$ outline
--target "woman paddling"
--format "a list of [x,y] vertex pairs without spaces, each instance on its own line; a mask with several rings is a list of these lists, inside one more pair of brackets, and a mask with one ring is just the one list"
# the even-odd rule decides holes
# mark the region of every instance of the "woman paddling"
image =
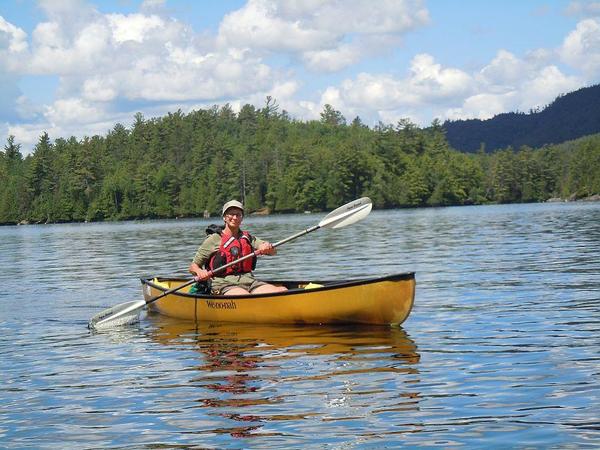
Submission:
[[[205,281],[209,279],[212,271],[222,266],[254,252],[258,255],[276,255],[276,250],[271,243],[259,239],[240,229],[243,218],[244,210],[243,205],[238,201],[232,200],[224,204],[222,212],[225,227],[221,230],[213,230],[200,246],[197,251],[189,269],[198,281]],[[281,292],[287,289],[282,286],[276,286],[256,279],[252,273],[256,263],[256,257],[251,257],[218,273],[212,280],[212,292],[229,296]],[[210,227],[207,232],[211,231]]]

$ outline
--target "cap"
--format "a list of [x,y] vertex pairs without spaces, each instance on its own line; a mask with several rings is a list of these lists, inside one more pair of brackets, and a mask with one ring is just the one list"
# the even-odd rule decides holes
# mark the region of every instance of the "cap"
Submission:
[[226,215],[225,214],[228,209],[233,207],[238,208],[243,212],[244,210],[242,203],[236,200],[231,200],[224,204],[223,207],[222,211],[222,215]]

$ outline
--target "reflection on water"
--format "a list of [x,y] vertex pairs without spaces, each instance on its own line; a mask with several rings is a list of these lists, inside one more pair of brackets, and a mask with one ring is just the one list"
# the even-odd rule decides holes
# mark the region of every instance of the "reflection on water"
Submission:
[[[255,326],[246,324],[193,324],[152,315],[149,319],[153,325],[148,337],[166,347],[188,348],[198,353],[198,364],[188,370],[197,372],[188,375],[187,383],[198,389],[194,400],[207,416],[227,419],[228,426],[203,432],[226,433],[233,437],[278,436],[288,445],[293,445],[297,435],[316,434],[322,421],[346,423],[345,430],[340,430],[326,439],[347,439],[357,433],[369,433],[378,428],[385,432],[386,426],[381,424],[381,414],[397,411],[409,411],[418,409],[418,393],[409,385],[418,379],[418,355],[415,344],[403,329],[380,327],[312,327]],[[370,383],[366,387],[359,377],[368,377]],[[291,435],[285,430],[292,425],[296,431]]]
[[[383,211],[374,211],[367,219],[339,230],[322,230],[281,247],[277,258],[261,258],[257,272],[262,278],[337,279],[415,271],[417,280],[415,307],[402,328],[371,327],[265,326],[179,322],[143,313],[140,324],[108,332],[90,333],[86,327],[89,318],[103,308],[141,298],[139,276],[184,274],[210,220],[193,220],[10,227],[0,227],[0,405],[0,448],[346,448],[435,447],[600,448],[600,203],[576,204],[571,203]],[[322,215],[247,217],[247,226],[255,235],[277,241],[317,223]]]

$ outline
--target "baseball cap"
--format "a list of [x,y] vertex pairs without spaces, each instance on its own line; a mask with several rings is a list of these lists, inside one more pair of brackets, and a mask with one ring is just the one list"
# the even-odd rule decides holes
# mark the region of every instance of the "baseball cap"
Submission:
[[226,215],[225,214],[228,209],[233,207],[238,208],[244,212],[244,208],[241,202],[240,202],[236,200],[231,200],[224,204],[223,207],[222,211],[222,215]]

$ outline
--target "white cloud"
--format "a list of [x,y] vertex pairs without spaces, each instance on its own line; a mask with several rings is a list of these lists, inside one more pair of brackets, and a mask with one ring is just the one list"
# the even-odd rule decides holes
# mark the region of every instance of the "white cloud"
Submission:
[[26,39],[26,33],[21,29],[8,22],[0,15],[0,49],[13,53],[18,53],[27,50],[28,45]]
[[47,107],[45,114],[47,121],[51,124],[62,124],[66,123],[75,124],[84,124],[96,121],[104,116],[103,111],[79,98],[69,98],[55,101],[51,106]]
[[38,25],[34,30],[32,38],[32,51],[30,63],[27,72],[34,74],[56,74],[61,75],[80,74],[85,75],[111,62],[109,42],[110,36],[107,29],[102,23],[94,22],[81,27],[75,35],[69,35],[68,31],[57,22],[45,22]]
[[[116,123],[116,116],[108,116],[108,111],[115,111],[116,102],[128,101],[160,102],[155,111],[160,114],[194,103],[202,103],[221,99],[250,97],[258,92],[268,92],[284,83],[271,68],[250,52],[238,49],[215,48],[215,39],[194,32],[190,26],[175,20],[151,14],[100,14],[93,8],[80,2],[66,1],[42,1],[40,5],[47,14],[47,20],[38,24],[31,35],[31,47],[27,41],[27,35],[21,30],[3,19],[0,23],[0,52],[6,64],[10,63],[23,74],[61,77],[54,103],[43,107],[32,105],[30,101],[5,83],[0,88],[0,107],[3,118],[13,118],[19,113],[38,120],[34,124],[17,126],[8,124],[8,128],[25,143],[34,143],[43,130],[54,131],[56,137],[72,132],[78,136],[96,131],[99,123]],[[143,4],[146,10],[155,10],[162,6],[157,2]],[[128,111],[123,113],[131,117],[135,111]]]
[[544,107],[552,101],[559,95],[576,89],[581,86],[584,81],[579,77],[566,75],[555,64],[547,64],[549,57],[549,51],[541,50],[530,53],[522,59],[505,50],[501,50],[490,63],[473,76],[476,83],[473,88],[473,94],[465,97],[463,102],[445,111],[439,111],[439,116],[444,119],[458,119],[473,118],[486,119],[503,112],[518,111],[527,112],[533,109]]
[[82,129],[82,124],[78,122],[70,123],[32,123],[10,124],[6,125],[6,136],[14,135],[16,142],[22,145],[21,151],[24,155],[30,153],[38,142],[43,132],[47,132],[51,140],[59,138],[67,138],[73,136],[81,138],[83,129],[86,136],[101,135],[106,135],[108,131],[112,129],[117,122],[127,123],[127,121],[131,121],[132,114],[112,116],[107,120],[97,118],[95,121],[87,123]]
[[110,80],[106,80],[99,77],[93,77],[87,79],[83,82],[82,95],[85,100],[95,102],[107,102],[116,99],[117,95],[117,90],[111,86]]
[[448,109],[443,115],[445,119],[449,119],[453,120],[470,118],[487,119],[497,114],[509,111],[510,106],[514,104],[517,94],[514,90],[505,93],[497,94],[486,93],[478,94],[468,97],[460,107],[452,108]]
[[[376,120],[392,117],[396,120],[403,117],[417,118],[419,109],[426,108],[431,104],[438,104],[440,109],[445,105],[452,105],[461,102],[464,97],[472,91],[472,77],[465,72],[454,68],[445,68],[438,64],[431,55],[421,54],[413,58],[409,72],[405,78],[396,78],[388,74],[376,75],[362,72],[353,79],[347,79],[342,82],[339,87],[327,89],[321,97],[320,108],[328,103],[339,109],[349,117],[359,116]],[[376,111],[376,117],[368,111]]]
[[338,71],[359,61],[362,55],[360,50],[357,46],[343,44],[335,48],[320,50],[303,52],[302,58],[307,67],[308,67],[312,70],[323,72],[333,72]]
[[280,15],[277,3],[265,0],[250,0],[246,6],[227,15],[221,23],[219,31],[220,44],[225,47],[252,48],[279,51],[290,51],[295,52],[312,49],[331,46],[335,44],[336,34],[326,29],[318,29],[311,26],[307,26],[300,21],[282,17]]
[[[117,14],[104,15],[88,10],[87,14],[75,15],[73,20],[86,19],[79,23],[70,23],[68,27],[63,27],[64,19],[39,23],[32,34],[32,48],[29,60],[21,63],[23,73],[61,75],[60,95],[65,98],[79,96],[89,101],[108,102],[119,98],[138,99],[149,101],[180,101],[213,100],[234,96],[246,96],[257,90],[266,90],[278,82],[274,71],[251,52],[238,49],[216,48],[214,39],[203,39],[188,26],[175,20],[137,13],[127,15]],[[52,17],[59,16],[69,2],[60,4],[48,14]]]
[[21,144],[21,152],[24,154],[29,154],[39,138],[41,131],[39,124],[25,123],[13,124],[9,123],[5,123],[2,127],[6,138],[11,135],[15,136],[15,142]]
[[256,51],[264,51],[288,53],[302,61],[311,69],[317,71],[337,71],[356,63],[359,59],[372,56],[388,49],[398,43],[399,36],[411,30],[427,24],[429,20],[428,12],[419,0],[389,0],[379,1],[375,8],[370,0],[355,0],[351,1],[333,0],[326,1],[304,0],[277,2],[270,0],[250,0],[244,7],[227,15],[221,24],[219,31],[219,43],[226,47],[251,48]]
[[388,74],[377,74],[362,73],[351,79],[346,79],[337,87],[331,87],[325,90],[318,105],[310,105],[311,112],[329,103],[350,117],[357,115],[372,121],[380,120],[389,124],[406,117],[425,127],[436,117],[442,119],[489,118],[499,113],[513,111],[526,111],[547,105],[559,95],[577,89],[584,81],[579,77],[566,75],[555,65],[543,64],[548,55],[544,52],[531,54],[522,59],[502,49],[487,66],[470,74],[456,68],[441,66],[431,55],[421,54],[414,57],[407,75],[401,79]]
[[313,70],[335,71],[356,63],[377,48],[389,48],[398,43],[399,35],[427,23],[428,13],[419,0],[383,1],[375,9],[369,1],[305,1],[275,2],[254,0],[225,17],[216,37],[197,34],[190,26],[165,16],[164,1],[145,1],[137,14],[101,14],[93,6],[78,0],[41,0],[40,5],[48,19],[38,24],[32,33],[30,47],[25,33],[8,23],[2,23],[2,30],[9,30],[20,55],[12,60],[24,74],[60,76],[60,84],[53,104],[36,108],[24,96],[20,107],[22,112],[38,118],[39,124],[13,129],[28,143],[44,129],[67,133],[78,126],[77,135],[95,130],[97,121],[105,121],[113,103],[126,99],[130,101],[161,102],[160,112],[171,102],[183,102],[183,107],[227,99],[232,104],[263,103],[266,95],[272,95],[283,108],[302,115],[318,113],[316,103],[308,101],[304,105],[314,104],[311,112],[295,97],[300,85],[292,72],[284,73],[264,62],[265,51],[276,51],[294,55]]
[[598,79],[598,74],[600,71],[600,19],[585,19],[578,23],[577,27],[566,37],[559,51],[562,61],[570,65],[575,68],[579,69],[591,79],[594,78],[597,83]]
[[154,31],[164,30],[167,26],[162,19],[155,15],[146,16],[142,14],[134,14],[128,15],[116,14],[112,14],[107,16],[108,21],[112,32],[112,37],[117,44],[120,44],[129,41],[133,41],[141,44],[146,38],[152,35]]
[[411,76],[409,81],[411,90],[419,95],[419,97],[440,101],[452,100],[469,93],[472,80],[470,75],[463,71],[455,68],[444,68],[439,64],[435,63],[434,59],[431,55],[421,54],[414,57],[411,66]]
[[582,86],[583,82],[579,77],[564,75],[557,66],[552,65],[543,68],[536,73],[534,77],[524,80],[519,87],[519,102],[516,108],[521,111],[528,111],[529,109],[542,108],[552,102],[558,95],[570,92]]
[[488,83],[492,85],[512,85],[513,83],[517,83],[522,79],[523,74],[527,72],[526,63],[511,53],[505,50],[500,50],[495,58],[485,67],[481,71],[480,75]]
[[[262,94],[259,100],[263,101],[267,95],[270,95],[279,101],[287,100],[291,100],[297,92],[299,88],[299,83],[294,80],[290,80],[286,81],[283,81],[275,84],[269,91]],[[251,102],[257,104],[257,102]]]
[[[164,0],[145,0],[138,11],[130,14],[104,14],[80,0],[40,0],[40,6],[47,16],[29,35],[0,16],[0,94],[1,118],[16,121],[3,126],[25,145],[34,144],[45,129],[54,137],[104,134],[117,122],[130,123],[135,111],[120,110],[125,105],[144,105],[145,116],[158,116],[177,109],[187,110],[228,102],[237,110],[247,102],[260,107],[269,94],[286,110],[299,119],[317,119],[326,103],[338,110],[349,120],[358,114],[365,123],[394,123],[405,116],[421,125],[428,125],[433,118],[487,118],[502,112],[534,108],[550,103],[557,95],[600,81],[600,18],[594,16],[596,2],[571,2],[570,13],[589,16],[578,23],[559,48],[538,48],[520,56],[502,48],[485,66],[468,69],[441,64],[432,54],[414,54],[407,70],[399,75],[396,66],[388,72],[369,72],[361,62],[399,48],[405,34],[429,24],[429,14],[421,0],[382,0],[376,3],[365,0],[249,0],[243,7],[224,16],[216,35],[195,31],[189,23],[170,18]],[[59,85],[50,104],[36,104],[17,89],[20,74],[59,77]],[[310,92],[311,84],[302,85],[303,69],[322,73],[339,71],[360,65],[362,72],[322,86],[320,92]],[[16,125],[19,116],[36,123]]]
[[8,22],[0,15],[0,72],[5,71],[14,71],[18,70],[19,65],[18,63],[23,54],[27,52],[28,48],[27,37],[26,33],[21,29]]

